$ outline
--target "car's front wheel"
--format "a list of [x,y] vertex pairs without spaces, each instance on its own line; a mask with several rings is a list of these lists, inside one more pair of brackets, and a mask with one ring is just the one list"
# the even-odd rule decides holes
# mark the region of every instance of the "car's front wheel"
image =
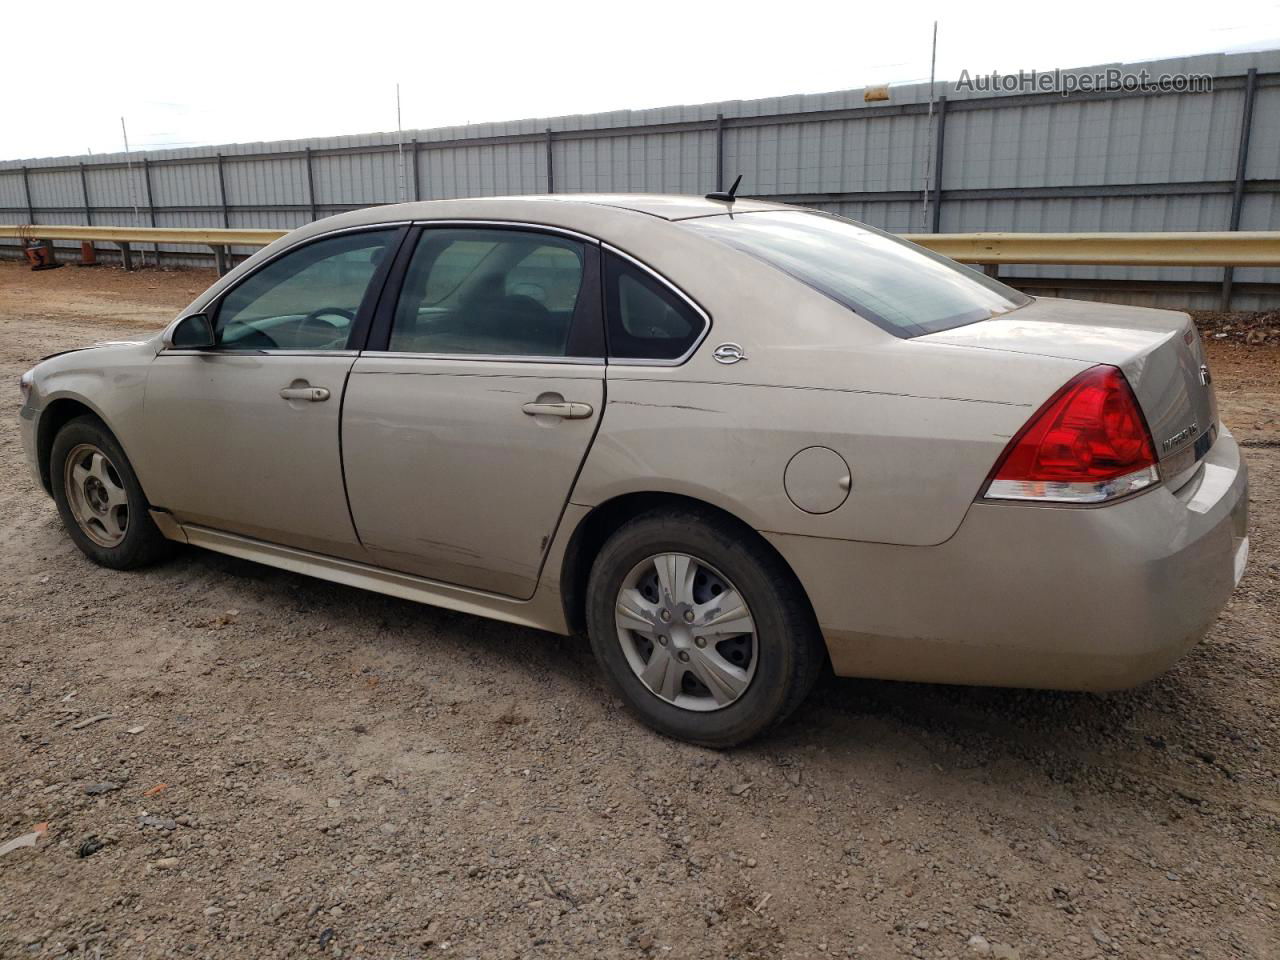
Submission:
[[719,749],[746,741],[784,719],[806,697],[826,661],[824,648],[812,613],[794,576],[755,533],[713,513],[683,509],[650,512],[627,522],[604,544],[592,567],[588,587],[587,627],[595,654],[616,689],[635,713],[661,733]]
[[95,417],[86,415],[71,420],[64,425],[55,437],[50,454],[50,476],[53,495],[63,523],[71,538],[83,553],[98,564],[115,569],[131,569],[155,562],[167,552],[168,544],[150,517],[148,504],[132,467],[115,438],[102,422]]

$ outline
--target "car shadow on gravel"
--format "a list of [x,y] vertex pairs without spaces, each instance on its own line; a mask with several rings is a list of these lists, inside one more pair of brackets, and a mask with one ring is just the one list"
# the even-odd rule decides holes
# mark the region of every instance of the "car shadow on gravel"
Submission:
[[1088,781],[1111,792],[1127,792],[1136,805],[1155,786],[1194,805],[1221,791],[1239,796],[1240,772],[1266,739],[1264,718],[1225,709],[1210,680],[1232,653],[1211,642],[1197,648],[1168,674],[1132,690],[1100,693],[928,684],[829,677],[776,735],[779,741],[816,742],[834,757],[870,759],[878,751],[901,766],[913,766],[929,780],[958,769],[983,767],[1011,782],[1028,774],[1041,781],[1068,784]]
[[[869,719],[901,741],[923,736],[944,742],[950,749],[980,753],[985,763],[1032,763],[1047,768],[1055,779],[1071,779],[1073,769],[1093,762],[1100,747],[1141,750],[1180,737],[1180,717],[1196,717],[1198,732],[1230,730],[1234,718],[1219,716],[1214,700],[1204,694],[1203,659],[1222,654],[1200,647],[1169,675],[1135,690],[1105,694],[964,686],[825,677],[806,703],[781,726],[741,751],[775,753],[811,746],[851,758],[879,749],[859,734]],[[429,662],[444,660],[484,663],[484,671],[473,676],[477,685],[500,673],[528,692],[541,687],[551,695],[581,696],[583,704],[598,704],[605,710],[601,720],[638,725],[610,693],[584,637],[565,637],[335,584],[222,555],[183,549],[167,567],[168,577],[199,590],[212,579],[233,590],[253,592],[263,612],[316,615],[363,646],[370,656],[392,653]],[[466,673],[455,673],[454,682],[468,683]]]
[[181,548],[167,567],[178,580],[190,580],[197,588],[213,575],[260,593],[265,608],[279,601],[281,612],[324,615],[332,626],[359,633],[372,650],[387,643],[400,648],[407,637],[415,645],[447,645],[449,652],[469,658],[480,656],[496,658],[493,666],[538,675],[550,670],[576,682],[596,676],[595,662],[585,637],[568,637],[394,597],[274,568],[238,558],[193,548]]

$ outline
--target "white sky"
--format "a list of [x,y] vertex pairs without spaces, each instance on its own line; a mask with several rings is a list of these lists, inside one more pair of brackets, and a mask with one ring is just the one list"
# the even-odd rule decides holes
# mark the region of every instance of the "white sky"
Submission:
[[379,0],[302,0],[295,2],[220,0],[11,2],[0,15],[0,33],[33,60],[11,59],[0,129],[0,160],[123,150],[120,117],[124,115],[133,150],[395,130],[395,83],[400,82],[404,129],[856,88],[867,84],[928,80],[931,22],[939,20],[938,79],[953,81],[964,68],[973,74],[1138,61],[1205,52],[1280,47],[1280,0],[1143,3],[1090,0],[1057,3],[999,0],[976,3],[777,0],[773,3],[648,0],[579,2]]

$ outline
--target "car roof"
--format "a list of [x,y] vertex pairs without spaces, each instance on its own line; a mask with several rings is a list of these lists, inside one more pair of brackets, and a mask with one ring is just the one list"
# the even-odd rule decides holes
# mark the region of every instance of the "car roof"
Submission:
[[579,203],[620,208],[668,220],[678,220],[717,215],[729,212],[754,212],[787,208],[788,205],[744,198],[730,203],[696,196],[653,194],[593,194],[545,195],[527,198],[529,199],[562,203]]
[[672,227],[675,221],[732,214],[804,209],[799,207],[744,198],[731,203],[692,196],[653,194],[583,194],[528,195],[446,199],[368,206],[309,222],[262,248],[207,290],[187,310],[200,309],[255,266],[295,245],[331,232],[413,222],[452,221],[490,225],[525,224],[564,230],[603,240],[661,272],[677,271],[692,258],[706,254],[708,244],[720,249],[721,245],[690,231]]
[[602,215],[616,223],[616,217],[637,214],[666,221],[674,221],[725,214],[794,209],[787,205],[743,198],[730,203],[693,196],[653,194],[551,194],[449,199],[411,202],[368,207],[312,223],[327,229],[342,226],[409,220],[468,219],[520,220],[584,227],[599,222]]

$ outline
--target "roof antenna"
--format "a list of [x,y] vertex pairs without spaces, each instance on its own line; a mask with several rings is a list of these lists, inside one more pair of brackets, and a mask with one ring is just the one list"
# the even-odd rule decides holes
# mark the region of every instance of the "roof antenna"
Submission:
[[710,200],[723,201],[730,203],[734,202],[736,198],[736,192],[742,179],[742,174],[739,174],[728,191],[717,191],[706,194],[705,198]]

